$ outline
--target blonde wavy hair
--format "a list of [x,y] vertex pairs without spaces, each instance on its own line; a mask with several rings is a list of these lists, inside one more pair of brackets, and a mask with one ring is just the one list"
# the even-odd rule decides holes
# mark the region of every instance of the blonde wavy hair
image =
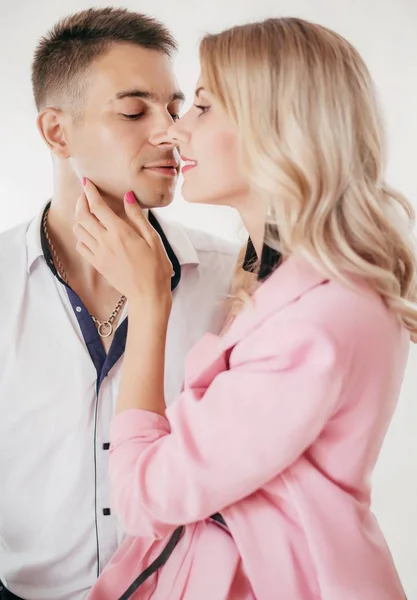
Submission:
[[[203,38],[199,49],[204,86],[214,94],[237,125],[241,136],[241,147],[251,186],[268,207],[268,223],[272,232],[265,241],[286,256],[297,253],[305,257],[327,275],[349,281],[349,275],[364,277],[397,315],[416,342],[417,324],[416,256],[412,231],[414,216],[412,207],[404,197],[384,182],[384,139],[372,79],[358,52],[341,36],[322,26],[294,18],[281,18],[239,26]],[[241,272],[237,281],[246,279]]]

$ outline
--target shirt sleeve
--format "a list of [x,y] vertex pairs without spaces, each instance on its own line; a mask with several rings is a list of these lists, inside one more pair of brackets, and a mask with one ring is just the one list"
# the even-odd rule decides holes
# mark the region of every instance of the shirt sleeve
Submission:
[[251,494],[289,467],[317,438],[334,410],[342,392],[344,374],[346,370],[346,355],[323,326],[296,322],[278,326],[270,319],[234,347],[230,359],[230,369],[216,376],[207,389],[195,387],[185,390],[168,409],[166,418],[144,410],[129,410],[115,417],[112,427],[112,443],[110,461],[113,506],[127,532],[132,535],[164,537],[176,526],[202,520]]

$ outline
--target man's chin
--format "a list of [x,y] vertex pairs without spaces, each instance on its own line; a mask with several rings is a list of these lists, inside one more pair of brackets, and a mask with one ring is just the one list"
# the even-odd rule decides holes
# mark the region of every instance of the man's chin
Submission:
[[178,180],[178,174],[171,176],[162,175],[145,170],[141,172],[136,182],[136,186],[132,180],[131,185],[134,185],[133,190],[141,206],[145,209],[162,208],[170,205],[173,201]]
[[163,208],[169,206],[173,202],[174,196],[172,195],[160,194],[160,196],[151,198],[147,197],[142,197],[138,194],[136,194],[136,198],[137,197],[142,208],[150,210],[155,209]]

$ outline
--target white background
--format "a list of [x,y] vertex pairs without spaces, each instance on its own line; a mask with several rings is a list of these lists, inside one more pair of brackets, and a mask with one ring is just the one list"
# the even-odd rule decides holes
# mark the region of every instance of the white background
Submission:
[[[198,75],[197,51],[199,38],[206,32],[214,32],[236,23],[273,16],[298,16],[319,22],[336,30],[350,40],[364,56],[376,81],[385,113],[389,144],[388,163],[388,180],[405,193],[417,207],[417,0],[176,0],[134,0],[122,3],[125,7],[153,15],[166,23],[180,42],[180,50],[176,62],[179,81],[189,101]],[[40,36],[61,16],[91,6],[89,0],[14,0],[0,0],[0,232],[32,216],[51,193],[52,185],[50,157],[39,139],[35,124],[35,110],[31,95],[30,68],[33,50]],[[410,600],[417,599],[417,352],[413,348],[399,405],[387,438],[374,478],[374,510],[385,533]],[[176,201],[165,213],[188,224],[229,238],[236,237],[241,228],[235,213],[227,209],[189,206],[181,199],[179,190]],[[106,6],[111,2],[95,0],[94,6]]]

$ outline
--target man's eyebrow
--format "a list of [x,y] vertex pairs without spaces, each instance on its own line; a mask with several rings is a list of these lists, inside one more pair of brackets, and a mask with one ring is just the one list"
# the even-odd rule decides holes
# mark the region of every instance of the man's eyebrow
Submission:
[[176,101],[184,102],[185,101],[185,97],[184,93],[180,91],[177,91],[173,93],[171,97],[171,102]]
[[[158,96],[151,92],[145,90],[135,89],[131,89],[120,92],[116,95],[116,99],[120,100],[127,98],[139,98],[152,101],[154,102],[158,101]],[[175,91],[169,98],[169,102],[179,101],[184,102],[185,98],[184,94],[180,91]]]

